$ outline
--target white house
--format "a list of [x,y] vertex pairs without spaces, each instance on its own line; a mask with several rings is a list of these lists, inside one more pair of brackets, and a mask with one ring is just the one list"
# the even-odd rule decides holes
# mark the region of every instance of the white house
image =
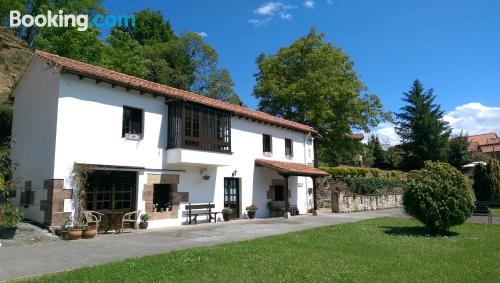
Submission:
[[15,165],[14,178],[17,187],[15,203],[19,204],[25,217],[54,226],[60,225],[62,217],[70,215],[75,207],[75,195],[71,181],[77,165],[91,168],[85,193],[85,209],[92,210],[142,211],[151,214],[150,226],[155,227],[186,223],[185,205],[189,203],[214,203],[216,212],[225,207],[234,207],[234,217],[246,218],[245,207],[255,203],[259,207],[256,217],[268,217],[270,213],[268,202],[285,203],[302,214],[313,208],[313,178],[326,174],[313,167],[314,159],[313,141],[318,134],[313,128],[247,108],[234,105],[44,52],[37,51],[14,93],[14,113],[12,135],[13,146],[12,159]]

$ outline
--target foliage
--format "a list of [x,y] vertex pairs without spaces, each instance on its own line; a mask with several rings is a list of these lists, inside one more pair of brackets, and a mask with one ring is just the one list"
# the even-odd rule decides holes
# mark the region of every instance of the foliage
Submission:
[[446,163],[426,161],[424,168],[413,174],[406,184],[403,199],[403,204],[406,212],[420,221],[433,233],[439,232],[442,233],[448,231],[450,227],[464,223],[472,214],[474,207],[473,198],[471,192],[470,185],[465,178],[457,169]]
[[0,145],[0,178],[7,178],[9,177],[11,173],[12,165],[10,157],[10,146],[6,145]]
[[490,161],[485,165],[479,163],[475,166],[474,171],[474,191],[476,196],[478,200],[495,200],[500,199],[500,164],[498,160],[494,159],[490,159]]
[[437,161],[443,161],[447,159],[448,141],[451,131],[447,122],[443,120],[443,112],[440,107],[434,103],[436,97],[433,93],[433,89],[425,90],[419,80],[414,80],[411,91],[404,93],[403,101],[408,104],[401,108],[401,112],[396,115],[398,119],[396,131],[401,138],[403,142],[405,152],[404,167],[407,169],[418,169],[424,167],[424,162],[428,160]]
[[150,215],[147,213],[143,213],[145,214],[141,214],[140,218],[142,222],[146,222],[150,220]]
[[393,146],[388,148],[385,154],[386,156],[387,167],[393,169],[399,169],[401,164],[403,160],[403,153],[402,149],[398,146]]
[[471,160],[471,154],[469,150],[469,143],[466,134],[460,133],[460,134],[451,138],[449,142],[449,146],[448,161],[451,165],[460,170],[462,167],[464,165]]
[[246,207],[246,211],[254,212],[258,210],[258,206],[256,204],[252,204],[252,205]]
[[12,121],[12,109],[10,105],[4,105],[0,104],[0,145],[2,145],[10,140]]
[[[65,13],[84,14],[93,15],[97,13],[105,13],[105,9],[102,5],[101,0],[19,0],[17,7],[22,6],[23,13],[32,15],[45,14],[48,10],[57,11],[61,9],[65,11]],[[50,28],[40,28],[35,25],[29,27],[19,27],[16,31],[17,36],[25,41],[32,46],[36,46],[35,38],[45,31],[49,30]],[[54,30],[66,30],[66,28],[52,28],[56,33],[58,32]],[[80,36],[76,33],[74,33],[75,36]],[[80,32],[85,34],[86,32]],[[69,35],[67,38],[70,39]]]
[[353,139],[348,135],[354,127],[368,130],[372,126],[376,126],[382,119],[390,117],[382,110],[382,105],[379,98],[374,95],[366,94],[366,88],[360,80],[357,74],[353,69],[353,62],[338,48],[324,41],[324,34],[317,32],[314,28],[305,36],[300,38],[289,46],[279,49],[275,55],[267,55],[261,54],[257,59],[257,66],[259,71],[256,75],[257,83],[252,94],[259,99],[259,110],[280,117],[308,125],[317,129],[323,138],[318,144],[319,155],[321,164],[335,165],[345,161],[352,162],[353,155],[361,151],[361,146],[358,140]]
[[400,171],[383,171],[377,168],[352,167],[343,166],[339,167],[320,167],[321,170],[326,172],[332,176],[332,178],[341,177],[366,177],[370,174],[374,177],[400,178],[401,176]]
[[[157,282],[171,281],[182,282],[294,282],[298,281],[319,282],[330,281],[341,282],[497,282],[500,277],[499,260],[500,225],[488,225],[466,224],[453,228],[454,236],[448,237],[428,237],[425,229],[416,220],[387,217],[346,224],[335,225],[234,243],[176,251],[83,268],[66,272],[47,274],[42,277],[30,278],[29,282],[100,282],[104,281]],[[218,264],[213,264],[216,258]]]
[[224,207],[222,210],[222,214],[230,215],[233,214],[233,210],[229,207]]
[[22,220],[22,214],[12,205],[12,201],[9,198],[9,191],[5,184],[2,176],[0,176],[0,226],[6,229],[11,229],[16,227],[18,222]]
[[357,194],[364,195],[368,194],[387,193],[392,192],[396,193],[400,193],[406,182],[397,178],[391,178],[369,177],[338,177],[333,180],[339,181],[347,185],[346,189],[351,192]]
[[382,146],[379,139],[377,135],[371,135],[368,141],[367,146],[370,150],[371,154],[372,154],[373,166],[379,168],[385,168],[386,166],[386,156],[385,151]]

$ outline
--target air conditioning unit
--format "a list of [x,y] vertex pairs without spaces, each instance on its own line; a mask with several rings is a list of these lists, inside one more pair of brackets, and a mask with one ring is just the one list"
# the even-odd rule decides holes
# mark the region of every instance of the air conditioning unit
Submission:
[[140,140],[141,138],[141,136],[137,134],[126,134],[125,137],[127,140]]

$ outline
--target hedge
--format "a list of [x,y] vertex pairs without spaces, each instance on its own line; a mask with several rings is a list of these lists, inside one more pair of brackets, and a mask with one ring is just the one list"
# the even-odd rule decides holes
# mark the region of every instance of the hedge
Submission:
[[354,193],[364,195],[368,194],[387,193],[402,193],[402,189],[405,185],[405,181],[399,179],[393,178],[367,177],[337,177],[333,180],[339,181],[347,185],[348,190]]
[[369,173],[374,177],[400,178],[401,178],[401,173],[398,171],[384,171],[377,168],[350,167],[321,167],[320,169],[330,174],[332,178],[345,177],[367,177]]

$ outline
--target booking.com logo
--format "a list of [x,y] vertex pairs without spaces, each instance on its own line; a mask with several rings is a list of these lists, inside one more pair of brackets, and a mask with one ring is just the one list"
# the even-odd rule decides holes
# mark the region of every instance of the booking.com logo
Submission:
[[[46,14],[40,14],[35,16],[27,14],[23,16],[20,11],[14,10],[10,10],[10,19],[9,23],[11,28],[22,27],[30,27],[34,26],[39,27],[76,27],[78,31],[86,31],[89,27],[89,16],[87,15],[64,14],[64,10],[59,10],[57,14],[49,10]],[[135,15],[117,15],[109,14],[111,15],[96,14],[90,22],[95,28],[122,26],[130,26],[135,27]]]

